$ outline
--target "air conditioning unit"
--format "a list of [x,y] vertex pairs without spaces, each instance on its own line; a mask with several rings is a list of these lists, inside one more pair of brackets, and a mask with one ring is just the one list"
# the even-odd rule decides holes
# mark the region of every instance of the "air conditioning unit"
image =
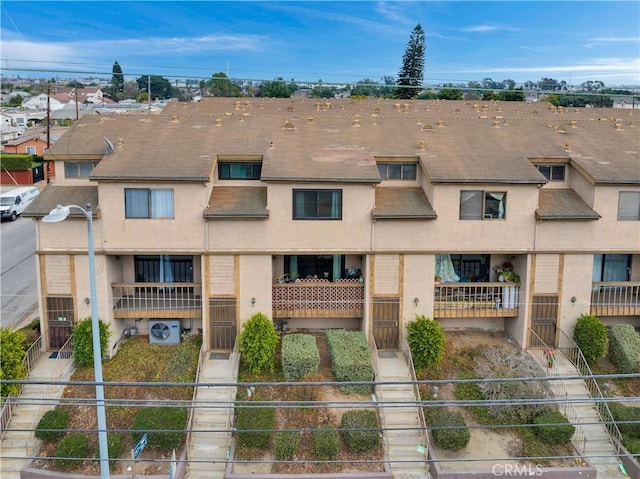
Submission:
[[149,320],[149,342],[152,344],[167,344],[165,345],[179,344],[181,340],[181,320]]

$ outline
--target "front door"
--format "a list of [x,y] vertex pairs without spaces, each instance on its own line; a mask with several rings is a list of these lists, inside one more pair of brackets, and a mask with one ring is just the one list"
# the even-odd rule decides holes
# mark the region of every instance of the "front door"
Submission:
[[558,295],[552,294],[547,295],[533,295],[532,322],[532,330],[548,347],[556,347],[556,329],[558,310]]
[[73,298],[69,297],[46,297],[46,312],[48,333],[49,337],[49,349],[54,350],[59,350],[67,341],[71,337],[75,316],[73,306]]
[[399,349],[399,327],[400,305],[399,297],[374,297],[373,306],[373,335],[378,349]]
[[235,343],[237,331],[236,322],[236,297],[223,297],[221,298],[211,298],[209,302],[209,337],[210,335],[209,348],[212,351],[233,351]]

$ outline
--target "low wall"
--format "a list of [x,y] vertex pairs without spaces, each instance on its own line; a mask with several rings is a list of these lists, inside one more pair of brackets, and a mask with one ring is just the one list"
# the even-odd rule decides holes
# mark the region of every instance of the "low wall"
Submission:
[[640,479],[640,465],[639,458],[634,456],[623,446],[614,438],[612,438],[614,442],[615,447],[621,451],[619,458],[623,464],[628,474],[631,479]]

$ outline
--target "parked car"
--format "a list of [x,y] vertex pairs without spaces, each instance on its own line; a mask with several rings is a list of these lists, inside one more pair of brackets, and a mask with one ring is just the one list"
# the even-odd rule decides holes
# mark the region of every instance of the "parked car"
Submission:
[[20,187],[9,191],[0,195],[0,211],[2,219],[11,219],[13,222],[39,194],[39,189],[36,187]]

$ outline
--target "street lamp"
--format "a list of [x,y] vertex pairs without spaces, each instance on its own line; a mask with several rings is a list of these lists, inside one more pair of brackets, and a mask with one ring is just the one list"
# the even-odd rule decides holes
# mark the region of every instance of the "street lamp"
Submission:
[[90,283],[90,296],[92,327],[93,351],[95,378],[96,401],[99,447],[101,479],[110,479],[106,419],[102,370],[102,364],[96,286],[95,258],[93,242],[93,225],[91,204],[86,204],[84,208],[76,205],[58,206],[47,215],[42,218],[42,222],[53,223],[63,221],[69,216],[71,209],[81,210],[87,221],[88,245],[88,252]]

